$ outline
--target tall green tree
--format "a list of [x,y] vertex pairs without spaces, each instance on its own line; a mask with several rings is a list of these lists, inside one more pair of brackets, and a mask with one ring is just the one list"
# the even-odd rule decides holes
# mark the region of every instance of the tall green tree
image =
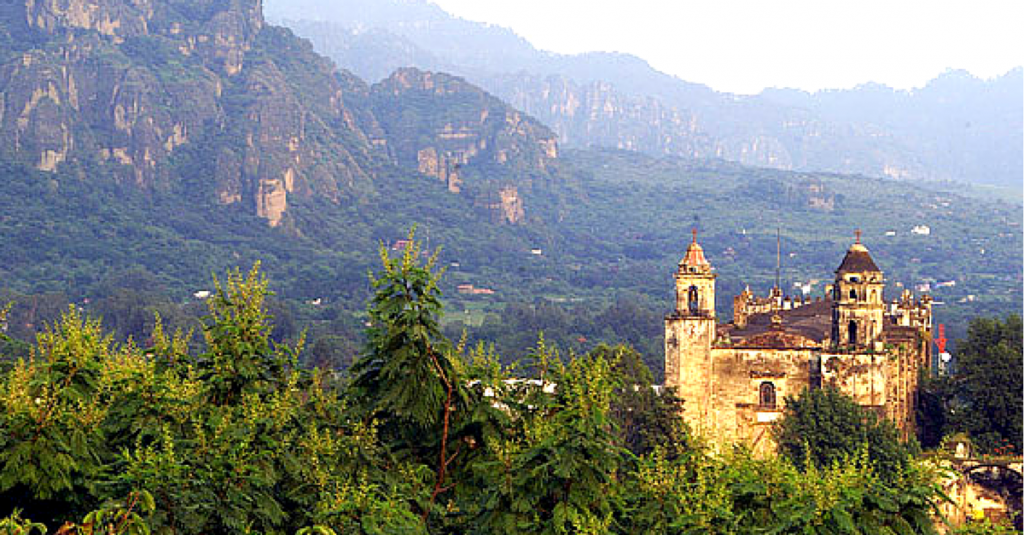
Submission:
[[780,453],[800,468],[812,465],[821,471],[836,464],[848,462],[865,451],[869,460],[883,477],[894,478],[906,468],[912,457],[916,444],[908,444],[901,441],[893,424],[860,406],[852,399],[835,388],[805,390],[800,396],[787,398],[784,413],[774,426],[773,431]]
[[452,394],[458,382],[457,367],[450,342],[441,333],[439,323],[443,311],[438,284],[439,273],[436,269],[436,254],[421,264],[421,246],[410,232],[410,243],[399,259],[393,259],[383,245],[379,248],[383,271],[379,276],[370,276],[375,293],[370,304],[365,354],[354,363],[351,371],[351,394],[371,415],[412,427],[417,433],[442,421],[452,400]]
[[688,432],[680,416],[681,400],[670,390],[656,391],[653,375],[638,352],[631,347],[622,345],[612,346],[601,344],[588,353],[592,357],[600,357],[611,364],[610,373],[615,389],[609,408],[609,414],[614,425],[617,442],[636,455],[648,454],[658,446],[671,452],[689,447]]
[[454,430],[453,414],[465,412],[467,398],[461,364],[451,343],[441,332],[439,323],[443,310],[438,282],[441,272],[436,269],[437,253],[422,261],[423,252],[413,229],[409,235],[408,245],[400,258],[394,259],[381,243],[380,254],[383,271],[379,276],[370,276],[375,293],[369,307],[369,322],[365,354],[352,365],[350,394],[365,419],[380,419],[382,436],[396,454],[412,462],[419,462],[433,467],[436,475],[434,487],[423,514],[425,519],[436,502],[437,496],[447,489],[448,472],[453,459],[448,446]]
[[571,358],[565,366],[549,355],[542,342],[537,350],[539,378],[526,385],[521,435],[517,439],[495,444],[491,463],[481,466],[490,482],[483,497],[483,505],[474,524],[476,533],[506,534],[611,533],[618,491],[617,476],[629,452],[616,443],[609,408],[614,388],[609,362],[600,355]]
[[1024,350],[1022,346],[1022,321],[1020,315],[1012,315],[1003,320],[992,318],[979,318],[971,321],[966,338],[958,343],[953,380],[949,419],[954,430],[968,432],[974,443],[984,451],[992,451],[1010,444],[1018,454],[1022,451],[1022,422],[1024,418],[1024,399],[1021,394],[1024,389]]

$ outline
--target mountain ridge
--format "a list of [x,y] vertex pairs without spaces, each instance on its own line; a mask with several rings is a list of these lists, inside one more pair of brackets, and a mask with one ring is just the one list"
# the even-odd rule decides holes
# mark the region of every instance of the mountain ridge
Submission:
[[[338,205],[375,193],[375,179],[387,166],[399,166],[403,172],[422,173],[426,167],[390,147],[416,145],[416,150],[434,149],[434,167],[447,156],[441,146],[451,124],[420,121],[423,131],[383,127],[377,116],[387,108],[374,105],[383,84],[369,85],[347,71],[338,69],[288,30],[264,23],[261,0],[174,0],[166,3],[147,0],[51,0],[25,1],[0,5],[0,97],[0,134],[6,156],[50,173],[65,165],[81,176],[109,176],[123,185],[153,191],[187,188],[204,200],[243,207],[275,226],[289,227],[288,208],[296,200],[317,197]],[[450,103],[436,99],[434,104],[446,109],[459,92],[474,96],[460,104],[497,117],[517,118],[511,129],[496,121],[461,124],[462,134],[478,137],[483,144],[502,145],[487,166],[520,166],[546,173],[546,160],[557,159],[557,148],[546,128],[464,82],[448,95]],[[511,224],[524,218],[523,197],[512,183],[477,193],[511,199],[489,205]],[[388,106],[427,118],[429,110],[406,105],[400,97],[388,100]],[[549,156],[520,161],[507,156],[536,150]],[[472,167],[478,162],[462,148],[455,164]],[[515,182],[513,173],[505,173],[506,182]],[[201,183],[193,179],[202,174],[210,179]],[[474,197],[467,206],[485,202]]]
[[[895,126],[863,120],[861,116],[817,110],[813,103],[781,101],[773,89],[754,96],[730,95],[659,72],[639,57],[601,52],[569,56],[540,51],[506,28],[471,22],[445,14],[439,7],[423,2],[372,2],[349,0],[327,4],[319,0],[284,3],[272,0],[266,4],[268,14],[313,41],[318,50],[369,79],[399,67],[411,65],[461,75],[538,118],[560,134],[561,143],[578,147],[592,145],[640,150],[652,155],[669,154],[687,157],[720,157],[740,163],[794,170],[857,173],[902,179],[945,180],[1016,187],[1023,170],[1020,155],[1020,113],[1015,113],[1024,97],[1019,83],[1014,94],[1002,96],[993,107],[1001,112],[996,116],[979,107],[972,122],[989,126],[965,135],[953,124],[936,125],[930,117],[961,112],[954,106],[931,102],[916,116]],[[582,118],[562,113],[567,103],[549,98],[552,76],[563,78],[555,86],[577,86],[572,99],[585,102],[603,84],[602,99],[619,106],[611,117]],[[694,119],[679,127],[665,126],[673,115]],[[297,15],[315,13],[316,22],[300,21]],[[644,125],[654,133],[641,137],[635,133]],[[637,115],[654,118],[638,124]],[[942,75],[933,84],[945,82]]]

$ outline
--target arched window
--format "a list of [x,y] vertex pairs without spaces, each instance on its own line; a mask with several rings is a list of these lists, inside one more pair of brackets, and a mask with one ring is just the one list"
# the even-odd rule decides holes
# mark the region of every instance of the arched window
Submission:
[[688,306],[690,314],[697,315],[699,311],[699,294],[698,290],[696,286],[690,286],[688,293]]
[[871,302],[877,302],[877,299],[878,295],[876,290],[872,290],[871,295]]
[[854,321],[850,321],[848,326],[849,344],[855,344],[858,342],[857,333],[858,335],[857,328],[857,323]]
[[772,409],[776,408],[776,390],[774,384],[770,382],[764,382],[760,384],[759,393],[759,407],[764,408]]
[[850,298],[855,300],[856,298],[857,300],[857,294],[856,289],[851,289],[849,295]]

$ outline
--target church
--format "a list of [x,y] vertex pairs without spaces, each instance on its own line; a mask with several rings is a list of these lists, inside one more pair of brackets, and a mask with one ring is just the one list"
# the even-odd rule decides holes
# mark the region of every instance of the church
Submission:
[[919,374],[929,368],[932,327],[931,299],[926,295],[916,300],[908,290],[893,302],[884,301],[885,278],[858,234],[835,271],[834,283],[827,286],[824,296],[814,299],[785,297],[778,281],[767,297],[756,297],[748,289],[735,298],[732,322],[719,323],[715,308],[715,272],[693,232],[693,238],[675,274],[675,310],[665,318],[665,387],[672,388],[683,401],[683,417],[693,430],[718,446],[743,442],[759,453],[774,451],[770,425],[781,416],[787,396],[798,396],[803,390],[834,386],[861,405],[894,422],[904,438],[914,433]]

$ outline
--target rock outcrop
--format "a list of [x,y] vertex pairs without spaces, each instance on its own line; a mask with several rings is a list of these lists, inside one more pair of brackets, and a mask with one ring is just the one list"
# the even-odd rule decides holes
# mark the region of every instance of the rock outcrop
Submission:
[[[556,136],[536,121],[459,78],[405,69],[373,88],[314,53],[310,45],[284,29],[265,25],[259,0],[16,0],[0,3],[0,155],[24,161],[47,173],[76,168],[79,176],[112,176],[120,182],[156,192],[186,181],[199,185],[206,202],[243,206],[275,227],[285,222],[292,200],[317,197],[336,203],[374,193],[374,174],[384,167],[395,165],[436,178],[452,193],[463,193],[466,171],[482,168],[543,173],[558,156]],[[514,224],[523,220],[522,197],[517,203],[499,203],[500,219]],[[497,193],[497,186],[487,186],[479,194]]]
[[[48,45],[10,52],[0,70],[0,139],[6,156],[30,162],[39,170],[53,172],[68,164],[84,170],[86,175],[104,174],[145,189],[164,189],[190,173],[209,172],[215,201],[225,204],[242,203],[273,225],[281,224],[292,196],[322,195],[337,203],[348,193],[367,188],[372,161],[386,161],[386,142],[370,113],[349,109],[347,93],[368,109],[369,88],[313,53],[309,46],[281,29],[264,26],[260,0],[174,0],[159,3],[146,0],[25,0],[1,7],[11,43],[25,36]],[[171,157],[184,147],[196,153],[204,168],[179,169]]]
[[[544,174],[558,157],[557,135],[533,118],[511,107],[461,78],[441,73],[434,73],[405,67],[372,88],[374,111],[388,137],[391,156],[398,165],[414,169],[420,173],[443,182],[451,193],[461,193],[466,186],[464,168],[491,169],[491,174],[506,175],[513,172],[523,175]],[[513,224],[524,221],[524,201],[517,187],[494,183],[478,184],[477,196],[501,199],[484,202],[500,221]]]

